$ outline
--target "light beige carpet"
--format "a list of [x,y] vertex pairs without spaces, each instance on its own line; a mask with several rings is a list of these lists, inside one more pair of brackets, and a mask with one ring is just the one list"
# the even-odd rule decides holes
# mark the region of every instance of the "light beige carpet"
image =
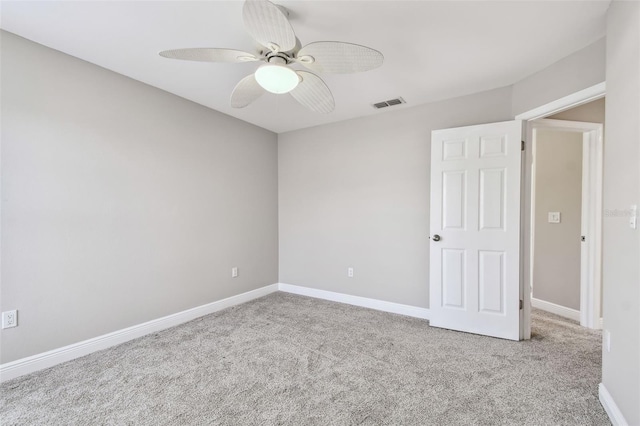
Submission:
[[514,342],[432,328],[421,320],[277,292],[263,298],[45,370],[0,385],[0,417],[2,425],[179,425],[188,424],[269,425],[273,424],[318,425],[368,424],[373,425],[602,425],[610,423],[596,396],[601,370],[601,334],[550,314],[534,311],[532,341]]

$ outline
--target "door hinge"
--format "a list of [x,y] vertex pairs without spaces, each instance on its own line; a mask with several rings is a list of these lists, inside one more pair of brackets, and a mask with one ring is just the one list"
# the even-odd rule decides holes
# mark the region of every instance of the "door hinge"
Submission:
[[521,141],[521,151],[524,151],[525,149],[525,141]]
[[519,309],[522,310],[523,308],[523,300],[519,300]]

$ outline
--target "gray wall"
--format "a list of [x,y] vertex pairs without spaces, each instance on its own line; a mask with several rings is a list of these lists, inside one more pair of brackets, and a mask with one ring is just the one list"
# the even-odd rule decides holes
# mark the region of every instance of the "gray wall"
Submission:
[[[224,298],[277,282],[277,135],[80,60],[2,32],[2,263],[1,310],[19,309],[19,327],[1,331],[1,363],[5,363]],[[230,267],[239,266],[241,276],[231,280]]]
[[[435,129],[509,120],[511,93],[509,87],[474,95],[416,107],[385,111],[375,116],[286,133],[279,135],[279,172],[280,282],[428,308],[429,278],[429,253],[428,249],[429,221],[430,132]],[[354,267],[354,278],[347,278],[347,269]]]
[[608,14],[607,59],[606,137],[604,173],[603,273],[604,328],[611,332],[611,351],[603,350],[603,382],[630,425],[640,425],[640,229],[631,230],[628,223],[629,217],[606,214],[617,210],[625,211],[633,204],[640,206],[640,2],[616,1],[611,4]]
[[[535,230],[534,240],[533,297],[545,301],[580,311],[581,226],[582,198],[582,156],[583,142],[581,133],[541,129],[537,131],[535,154],[535,214],[534,218]],[[550,211],[561,211],[561,223],[548,223],[548,215]]]
[[512,111],[513,117],[517,115],[605,81],[605,60],[606,42],[604,38],[598,41],[513,85]]
[[[506,120],[520,113],[604,81],[605,43],[603,39],[517,83],[512,87],[412,108],[408,106],[396,111],[383,111],[376,116],[287,133],[279,135],[280,282],[294,284],[428,308],[428,251],[430,132],[435,129]],[[345,273],[348,266],[355,267],[355,276],[349,279]]]

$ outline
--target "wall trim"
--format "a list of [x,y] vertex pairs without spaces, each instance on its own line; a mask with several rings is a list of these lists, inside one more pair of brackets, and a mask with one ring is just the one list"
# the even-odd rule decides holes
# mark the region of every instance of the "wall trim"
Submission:
[[256,299],[278,291],[278,284],[272,284],[267,286],[183,311],[86,340],[0,365],[0,383],[5,381],[87,355],[94,352],[123,343],[142,336],[176,326],[192,320],[221,310],[230,307]]
[[380,300],[322,290],[301,286],[282,283],[278,283],[278,289],[283,292],[301,295],[336,302],[387,312],[428,320],[429,318],[429,309]]
[[555,114],[556,113],[587,103],[605,96],[606,88],[606,82],[602,82],[551,102],[515,116],[515,119],[520,120],[532,120]]
[[606,388],[603,383],[599,383],[599,399],[608,416],[610,420],[614,426],[628,426],[628,423],[624,417],[622,413],[615,402],[613,398]]
[[580,321],[580,311],[570,308],[535,298],[531,298],[531,303],[532,307],[540,309],[578,322]]

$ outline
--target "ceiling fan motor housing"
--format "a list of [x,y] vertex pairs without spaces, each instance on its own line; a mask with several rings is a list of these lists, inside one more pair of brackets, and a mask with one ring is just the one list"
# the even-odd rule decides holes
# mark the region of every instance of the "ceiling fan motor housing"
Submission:
[[267,63],[283,65],[287,65],[293,62],[293,58],[287,54],[282,52],[269,52],[266,56],[266,61]]

